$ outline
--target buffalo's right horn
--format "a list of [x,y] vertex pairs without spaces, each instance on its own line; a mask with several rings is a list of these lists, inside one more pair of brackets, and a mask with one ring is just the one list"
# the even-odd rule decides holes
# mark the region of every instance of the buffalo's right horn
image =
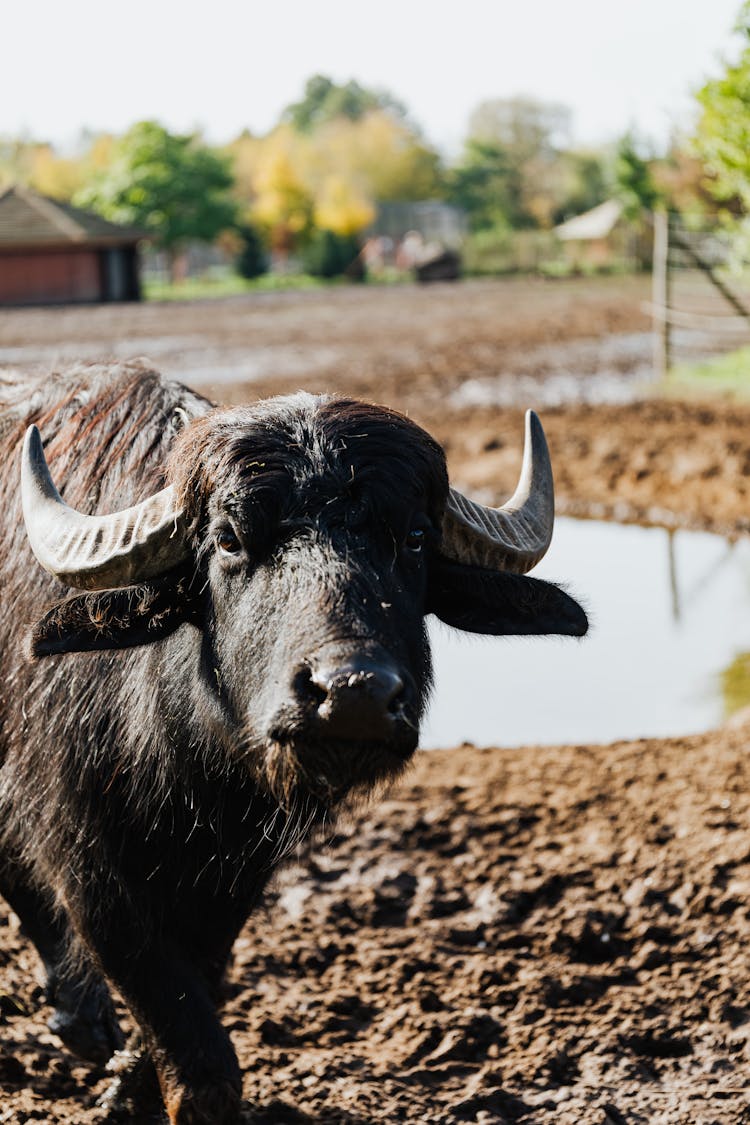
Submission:
[[159,575],[182,561],[188,554],[182,510],[175,506],[175,491],[171,485],[133,507],[109,515],[89,516],[75,511],[62,500],[50,475],[39,430],[32,424],[25,435],[22,458],[22,505],[27,534],[33,553],[44,568],[66,585],[86,589],[103,589],[131,585]]
[[546,439],[539,417],[531,409],[526,413],[523,465],[518,485],[512,497],[501,508],[491,508],[473,501],[451,487],[442,527],[442,553],[458,562],[523,574],[537,564],[546,552],[551,541],[554,522],[554,495],[552,471]]

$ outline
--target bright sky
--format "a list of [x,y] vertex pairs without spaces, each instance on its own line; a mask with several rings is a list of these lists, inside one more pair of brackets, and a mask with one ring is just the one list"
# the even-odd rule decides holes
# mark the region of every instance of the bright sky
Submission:
[[5,11],[0,49],[0,135],[26,135],[68,144],[83,129],[121,131],[134,121],[153,116],[175,131],[203,128],[211,141],[227,141],[245,127],[259,134],[273,126],[283,106],[299,98],[306,78],[318,71],[341,81],[354,77],[364,85],[388,88],[405,103],[430,140],[448,153],[458,151],[472,109],[484,99],[524,93],[571,106],[575,140],[586,144],[611,139],[633,126],[642,134],[663,142],[673,125],[689,122],[692,90],[718,71],[721,57],[737,50],[731,34],[740,0],[442,0],[162,0],[28,0]]

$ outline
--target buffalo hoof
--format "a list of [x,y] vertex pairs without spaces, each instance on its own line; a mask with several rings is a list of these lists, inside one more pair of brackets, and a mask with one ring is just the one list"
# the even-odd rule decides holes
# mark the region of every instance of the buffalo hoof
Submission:
[[82,1059],[103,1065],[123,1044],[123,1038],[106,985],[100,981],[83,983],[76,981],[57,981],[48,991],[50,1001],[54,1006],[54,1011],[48,1023],[49,1029],[58,1036],[69,1050]]
[[242,1100],[240,1094],[233,1086],[224,1084],[199,1091],[180,1090],[169,1093],[164,1097],[170,1125],[240,1125],[242,1118]]
[[155,1069],[149,1055],[141,1051],[137,1043],[137,1037],[133,1037],[126,1048],[113,1055],[106,1068],[115,1077],[96,1104],[105,1111],[105,1120],[112,1123],[121,1122],[150,1124],[163,1121],[163,1104]]

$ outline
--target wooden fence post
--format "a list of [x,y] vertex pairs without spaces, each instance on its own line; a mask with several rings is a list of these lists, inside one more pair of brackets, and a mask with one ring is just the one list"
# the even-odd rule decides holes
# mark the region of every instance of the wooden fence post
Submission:
[[669,247],[669,217],[666,211],[660,210],[653,213],[653,229],[654,235],[653,256],[652,293],[654,352],[654,369],[656,380],[662,380],[667,376],[670,366],[669,282],[668,271]]

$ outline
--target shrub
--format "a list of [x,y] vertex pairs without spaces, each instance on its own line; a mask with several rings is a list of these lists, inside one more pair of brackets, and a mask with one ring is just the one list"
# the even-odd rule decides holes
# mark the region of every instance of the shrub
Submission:
[[315,231],[303,253],[303,263],[307,272],[313,276],[328,278],[346,275],[354,279],[361,279],[365,276],[360,257],[360,246],[357,237],[353,235],[340,235],[328,229]]
[[466,274],[485,275],[500,275],[508,273],[546,271],[558,269],[562,272],[566,272],[560,245],[552,231],[540,230],[511,230],[506,227],[497,227],[470,234],[464,248],[464,265]]
[[269,260],[262,239],[254,226],[246,225],[239,228],[238,232],[242,242],[242,246],[236,261],[237,270],[243,278],[252,279],[267,273],[269,268]]

